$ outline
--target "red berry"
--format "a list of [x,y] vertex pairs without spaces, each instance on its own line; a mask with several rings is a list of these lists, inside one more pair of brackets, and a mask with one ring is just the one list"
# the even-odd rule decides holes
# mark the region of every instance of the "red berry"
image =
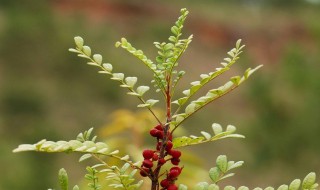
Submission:
[[170,184],[170,182],[166,179],[165,179],[161,181],[160,184],[161,186],[165,188],[169,186]]
[[180,174],[182,169],[182,168],[175,166],[171,168],[170,171],[175,170],[179,171]]
[[173,145],[174,144],[170,141],[168,141],[166,145],[166,151],[170,151],[172,149]]
[[148,174],[150,170],[149,168],[142,168],[142,170],[140,170],[140,174],[142,177],[146,177]]
[[159,158],[158,154],[153,154],[152,160],[155,161],[157,161]]
[[167,161],[163,158],[159,159],[158,163],[161,165],[165,164],[166,162]]
[[154,137],[157,137],[157,132],[160,130],[155,129],[151,129],[150,131],[150,135]]
[[170,172],[168,174],[168,178],[172,180],[176,179],[178,177],[180,173],[180,171],[179,170],[173,169],[174,170],[170,170]]
[[168,138],[171,142],[173,137],[172,134],[172,133],[169,133]]
[[174,184],[172,184],[168,186],[167,190],[178,190],[178,187]]
[[179,165],[180,159],[178,158],[172,158],[171,161],[172,164],[175,165]]
[[155,136],[159,139],[163,139],[164,135],[164,132],[159,130],[157,130],[155,135],[157,135]]
[[151,159],[154,155],[154,151],[152,150],[145,150],[144,149],[143,154],[144,159]]
[[179,158],[181,156],[181,152],[177,150],[172,150],[168,153],[174,158]]
[[146,159],[144,160],[142,165],[147,168],[152,168],[153,166],[153,162],[150,160]]
[[163,128],[160,124],[156,126],[155,129],[162,131],[163,131]]

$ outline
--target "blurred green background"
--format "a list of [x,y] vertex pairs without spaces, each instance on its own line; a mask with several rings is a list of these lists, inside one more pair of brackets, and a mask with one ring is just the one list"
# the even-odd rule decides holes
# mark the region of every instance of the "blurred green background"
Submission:
[[188,73],[179,87],[181,91],[189,87],[188,83],[198,79],[199,74],[215,69],[240,37],[247,46],[240,60],[227,75],[211,85],[216,87],[233,74],[240,74],[248,67],[254,67],[260,64],[265,64],[251,79],[231,94],[210,105],[207,111],[200,112],[183,127],[196,135],[202,130],[209,131],[212,123],[233,124],[238,127],[238,132],[247,136],[245,140],[226,140],[201,146],[187,150],[194,151],[203,161],[203,166],[207,169],[214,165],[216,155],[227,154],[231,160],[244,160],[245,164],[232,180],[228,180],[226,184],[254,186],[279,185],[295,178],[301,178],[309,172],[314,171],[320,174],[320,49],[320,0],[199,0],[195,1],[189,0],[180,1],[158,0],[56,0],[46,1],[24,0],[20,1],[0,0],[0,163],[1,169],[0,190],[45,189],[57,187],[57,172],[60,167],[65,167],[70,173],[72,184],[77,183],[85,173],[84,164],[77,164],[78,155],[50,155],[34,153],[13,154],[12,149],[23,143],[33,143],[44,138],[52,140],[73,139],[78,133],[91,127],[99,128],[111,122],[109,116],[114,110],[125,108],[136,110],[137,99],[126,96],[123,89],[119,89],[116,83],[108,80],[66,50],[74,46],[73,37],[77,35],[84,37],[86,44],[90,45],[94,52],[102,54],[106,61],[114,64],[115,70],[140,77],[141,84],[147,84],[151,76],[141,64],[121,49],[114,48],[114,43],[124,36],[135,46],[151,57],[157,55],[152,43],[156,41],[165,41],[169,35],[171,27],[178,16],[180,8],[186,7],[191,11],[184,30],[185,35],[194,34],[194,40],[180,63]]

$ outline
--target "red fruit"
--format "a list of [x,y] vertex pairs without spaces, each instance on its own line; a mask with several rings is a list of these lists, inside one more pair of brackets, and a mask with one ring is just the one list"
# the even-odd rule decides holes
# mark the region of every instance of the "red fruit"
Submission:
[[172,133],[169,133],[168,138],[171,142],[173,137],[172,134]]
[[178,187],[174,184],[172,184],[168,186],[167,190],[178,190]]
[[168,178],[172,180],[176,179],[180,174],[180,171],[175,169],[171,170],[170,171],[168,174]]
[[143,154],[144,159],[151,159],[154,155],[154,151],[152,150],[145,150],[144,149]]
[[149,168],[142,168],[142,170],[140,170],[140,174],[142,177],[146,177],[148,174],[150,170]]
[[142,165],[147,168],[152,168],[153,166],[153,162],[150,160],[146,159],[144,160]]
[[174,158],[179,158],[181,156],[181,152],[177,150],[172,150],[168,153]]
[[155,129],[151,129],[150,131],[150,135],[154,137],[157,137],[157,132],[160,130],[158,130],[154,128]]
[[158,154],[153,154],[152,160],[155,161],[157,161],[159,158]]
[[163,128],[160,124],[156,126],[155,129],[162,131],[163,131]]
[[167,161],[163,158],[159,159],[158,163],[161,165],[165,164],[166,162]]
[[168,152],[172,149],[173,145],[174,144],[170,141],[168,141],[166,145],[166,151],[168,151]]
[[180,159],[178,158],[172,158],[171,161],[172,164],[175,165],[179,165]]
[[164,135],[164,132],[159,130],[157,130],[155,135],[157,135],[155,136],[159,139],[163,139]]
[[170,184],[170,182],[166,179],[165,179],[161,181],[160,184],[161,186],[165,188],[169,186]]
[[180,175],[182,168],[175,166],[171,168],[170,171],[171,172],[173,170],[178,170]]

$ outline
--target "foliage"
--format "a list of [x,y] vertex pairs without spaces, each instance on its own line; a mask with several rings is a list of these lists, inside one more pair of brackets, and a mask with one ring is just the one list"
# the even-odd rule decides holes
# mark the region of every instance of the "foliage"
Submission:
[[[143,51],[135,48],[124,38],[115,43],[116,47],[121,47],[139,59],[153,74],[152,82],[156,91],[161,93],[165,107],[165,119],[157,115],[153,106],[161,100],[145,98],[147,92],[152,88],[146,85],[136,85],[139,77],[127,76],[121,72],[115,72],[112,63],[104,62],[101,54],[93,54],[91,48],[84,44],[84,39],[78,36],[74,38],[77,48],[69,48],[70,51],[87,60],[87,64],[99,68],[99,73],[109,76],[111,80],[119,82],[121,87],[128,90],[128,95],[137,97],[140,102],[137,107],[148,109],[158,124],[148,131],[155,141],[154,147],[142,151],[143,160],[136,162],[127,154],[121,155],[120,150],[111,150],[106,142],[96,142],[97,137],[92,135],[92,128],[78,135],[75,140],[57,142],[42,140],[34,144],[24,144],[15,149],[14,152],[31,151],[54,153],[60,152],[73,153],[81,153],[80,162],[92,157],[100,163],[93,166],[88,166],[85,178],[90,181],[89,188],[96,190],[106,188],[99,184],[98,173],[107,173],[106,179],[112,182],[111,187],[129,190],[138,189],[142,184],[143,180],[136,182],[135,174],[139,171],[141,177],[149,178],[151,182],[150,189],[184,190],[188,187],[182,184],[178,187],[177,182],[184,169],[180,162],[183,157],[183,153],[180,148],[184,146],[190,146],[222,139],[229,137],[243,138],[244,136],[233,133],[237,130],[233,125],[228,125],[225,130],[218,124],[214,123],[212,127],[214,135],[201,130],[202,136],[177,137],[175,132],[178,127],[197,112],[219,98],[227,94],[236,88],[251,76],[260,66],[253,69],[247,69],[242,76],[234,76],[222,86],[208,90],[206,94],[199,95],[204,86],[228,70],[238,59],[244,47],[239,39],[235,44],[235,48],[231,49],[219,68],[207,74],[201,74],[199,80],[191,82],[191,87],[183,92],[183,96],[174,100],[176,87],[186,72],[178,69],[180,59],[192,40],[192,35],[186,38],[182,38],[182,29],[188,13],[187,9],[181,9],[181,15],[171,28],[172,35],[168,38],[168,42],[154,42],[158,52],[155,62],[148,58]],[[218,182],[234,175],[234,173],[227,173],[231,170],[241,166],[243,162],[228,161],[226,155],[220,155],[216,161],[216,167],[209,169],[209,176],[214,184],[200,182],[193,188],[199,190],[209,190],[219,189]],[[309,173],[303,181],[295,180],[289,185],[283,185],[277,188],[281,190],[290,189],[299,189],[301,184],[301,189],[316,189],[318,185],[315,180],[315,173]],[[63,168],[59,173],[60,187],[64,190],[68,189],[68,176]],[[110,165],[105,161],[105,157],[113,158],[124,163],[121,167]],[[231,186],[227,186],[223,189],[230,190],[236,189]],[[177,108],[173,109],[171,104],[178,104]],[[243,186],[237,189],[249,189]],[[80,189],[74,185],[73,190]],[[198,94],[200,98],[192,98]],[[270,187],[265,189],[274,189]]]

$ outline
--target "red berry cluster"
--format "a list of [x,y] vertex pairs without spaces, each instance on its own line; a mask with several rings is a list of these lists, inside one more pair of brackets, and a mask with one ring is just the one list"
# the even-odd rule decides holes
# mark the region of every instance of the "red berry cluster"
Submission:
[[182,168],[175,166],[174,167],[173,166],[167,174],[167,177],[160,182],[160,184],[163,189],[172,190],[177,190],[178,188],[176,184],[175,183],[175,182],[180,174],[182,170]]
[[[172,135],[169,131],[165,132],[162,125],[158,125],[150,130],[150,136],[157,138],[156,150],[150,150],[148,149],[143,151],[144,160],[142,164],[140,174],[144,177],[148,176],[152,176],[155,172],[157,170],[168,161],[170,160],[173,165],[179,165],[180,161],[181,152],[177,150],[173,150]],[[181,172],[181,168],[177,166],[173,166],[167,174],[166,178],[162,180],[160,184],[162,189],[173,190],[177,190],[178,188],[174,183],[177,179]],[[155,162],[157,162],[157,167],[152,171]],[[164,158],[168,156],[171,157]],[[162,151],[162,156],[161,154]]]

